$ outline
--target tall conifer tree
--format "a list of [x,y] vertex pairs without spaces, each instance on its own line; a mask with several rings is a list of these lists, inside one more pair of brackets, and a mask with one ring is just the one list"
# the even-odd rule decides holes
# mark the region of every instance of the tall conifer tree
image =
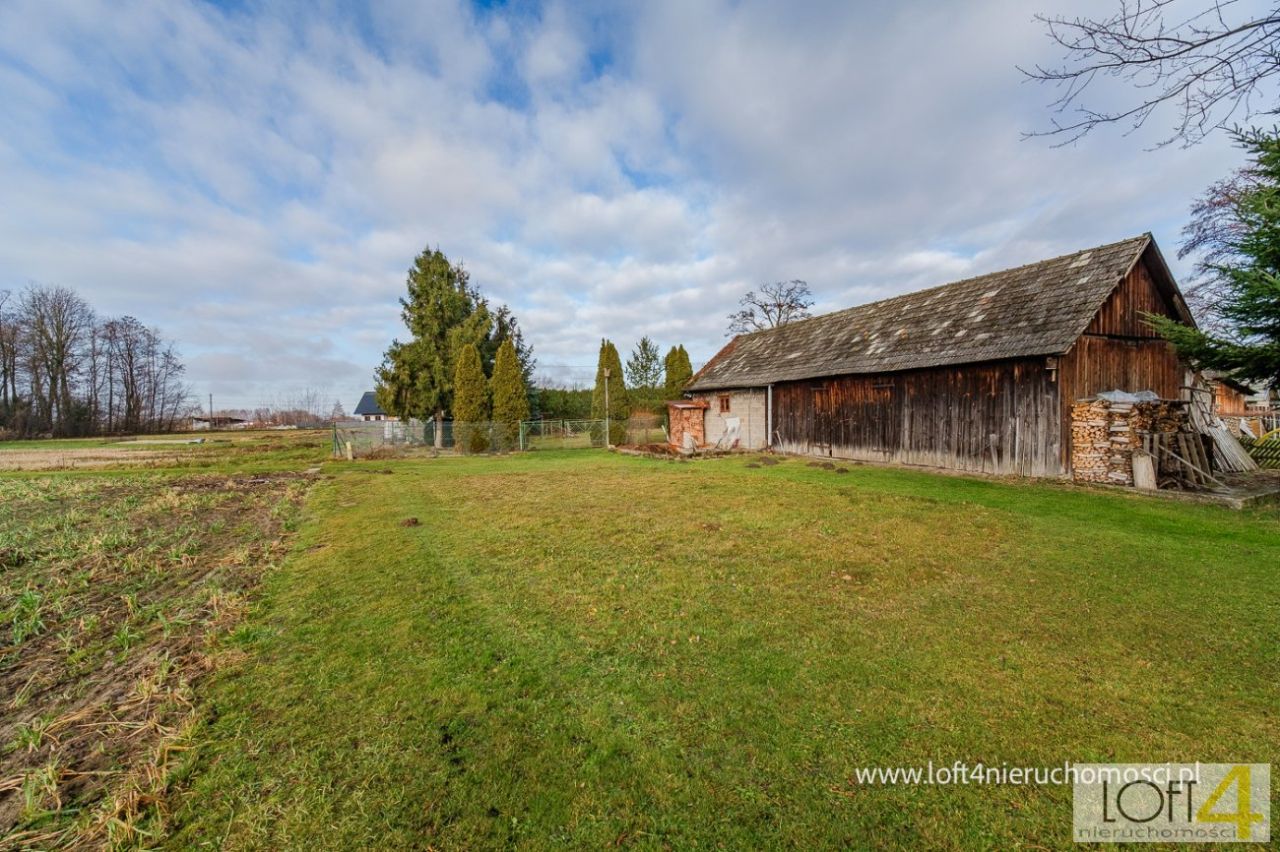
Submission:
[[603,420],[606,416],[605,400],[606,368],[610,374],[607,379],[608,391],[608,417],[610,424],[608,443],[619,444],[626,442],[627,421],[630,415],[630,403],[624,379],[621,361],[616,347],[609,340],[602,340],[599,356],[595,387],[592,398],[592,419]]
[[1239,381],[1280,389],[1280,133],[1256,131],[1236,134],[1237,141],[1250,155],[1250,163],[1227,180],[1214,185],[1193,210],[1193,221],[1184,231],[1188,238],[1182,253],[1201,252],[1203,259],[1199,266],[1209,292],[1207,308],[1215,317],[1208,330],[1182,325],[1168,318],[1152,316],[1147,318],[1193,367],[1223,371]]
[[376,373],[378,403],[390,414],[401,418],[436,419],[436,445],[441,446],[443,418],[452,406],[454,369],[460,351],[464,346],[483,343],[494,323],[487,305],[469,285],[469,275],[461,265],[452,264],[440,249],[427,249],[417,256],[407,276],[407,295],[400,300],[402,318],[411,335],[409,342],[393,341]]
[[682,344],[671,348],[667,354],[664,363],[664,372],[665,376],[664,387],[668,398],[679,398],[685,386],[692,377],[693,373],[689,357]]
[[495,438],[499,449],[508,450],[514,448],[518,442],[520,422],[529,417],[529,401],[517,351],[512,339],[502,341],[496,353],[491,384]]
[[490,410],[489,387],[485,377],[479,351],[475,344],[467,344],[461,348],[455,367],[453,381],[453,405],[455,446],[463,452],[476,453],[485,451],[488,447],[489,417]]

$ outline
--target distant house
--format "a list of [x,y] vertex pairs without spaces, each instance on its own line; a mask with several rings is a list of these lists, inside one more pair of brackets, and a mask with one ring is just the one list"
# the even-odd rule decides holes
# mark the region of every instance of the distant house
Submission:
[[[707,446],[762,448],[827,457],[906,463],[1003,474],[1070,476],[1072,472],[1072,404],[1106,390],[1152,391],[1164,399],[1182,399],[1189,379],[1173,348],[1144,321],[1145,314],[1164,315],[1193,325],[1192,317],[1151,234],[734,338],[693,377],[685,396],[705,404],[702,434],[692,441]],[[672,443],[687,444],[683,426],[697,410],[683,407],[672,421]]]
[[1222,416],[1242,416],[1268,413],[1273,409],[1270,395],[1265,389],[1260,391],[1219,372],[1207,371],[1202,375],[1213,391],[1215,411]]
[[356,419],[367,421],[395,421],[399,418],[387,414],[379,404],[374,391],[368,391],[363,394],[353,413]]
[[191,428],[194,432],[215,429],[245,429],[251,425],[249,421],[243,418],[228,416],[217,416],[197,415],[192,417]]
[[1214,371],[1205,371],[1201,377],[1212,391],[1215,412],[1234,435],[1258,438],[1280,425],[1280,419],[1269,389],[1259,391],[1224,374]]

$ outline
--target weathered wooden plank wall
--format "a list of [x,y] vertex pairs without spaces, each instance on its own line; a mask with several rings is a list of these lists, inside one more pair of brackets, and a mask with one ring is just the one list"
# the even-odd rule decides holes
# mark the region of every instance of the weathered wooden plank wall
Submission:
[[1059,380],[1062,406],[1060,443],[1063,469],[1070,470],[1070,410],[1075,401],[1089,398],[1102,391],[1119,389],[1131,392],[1150,390],[1167,399],[1181,399],[1187,379],[1185,368],[1180,364],[1173,346],[1162,339],[1143,319],[1143,313],[1177,317],[1176,312],[1156,286],[1144,261],[1139,261],[1103,305],[1084,334],[1059,362]]
[[863,375],[779,384],[774,388],[774,426],[780,450],[844,458],[896,462],[1002,474],[1061,475],[1059,407],[1056,389],[1042,358],[1018,360],[875,375]]
[[1176,318],[1177,314],[1154,283],[1145,261],[1140,260],[1126,276],[1098,312],[1086,330],[1084,334],[1137,338],[1155,339],[1160,337],[1142,317],[1146,314],[1162,315]]
[[1248,413],[1247,396],[1242,392],[1222,382],[1217,382],[1213,385],[1214,395],[1214,410],[1220,414],[1244,415]]
[[1095,395],[1101,391],[1118,389],[1127,391],[1152,390],[1164,399],[1181,399],[1186,370],[1179,362],[1172,345],[1162,340],[1123,339],[1085,336],[1079,339],[1071,351],[1060,359],[1060,377],[1064,398],[1069,404]]

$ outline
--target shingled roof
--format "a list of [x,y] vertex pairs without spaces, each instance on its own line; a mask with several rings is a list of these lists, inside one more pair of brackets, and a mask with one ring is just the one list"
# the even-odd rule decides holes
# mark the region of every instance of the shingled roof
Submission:
[[376,392],[372,391],[364,392],[353,413],[355,416],[374,415],[385,415],[386,413],[378,403],[376,397]]
[[761,386],[777,382],[844,374],[877,373],[1023,357],[1065,353],[1076,341],[1114,289],[1149,247],[1161,286],[1177,290],[1149,233],[1138,237],[800,321],[735,338],[704,366],[687,388],[694,391]]

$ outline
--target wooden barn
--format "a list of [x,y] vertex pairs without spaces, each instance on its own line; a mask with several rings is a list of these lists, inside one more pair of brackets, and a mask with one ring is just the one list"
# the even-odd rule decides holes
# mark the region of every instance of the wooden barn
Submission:
[[769,447],[784,452],[1030,476],[1071,475],[1071,406],[1076,401],[1106,390],[1153,391],[1164,399],[1183,399],[1190,378],[1171,347],[1142,320],[1147,312],[1194,322],[1151,234],[1140,237],[736,337],[700,370],[688,387],[687,397],[705,402],[708,415],[703,442],[713,446],[726,436],[717,423],[763,421],[763,428],[737,430],[732,437],[743,448]]

